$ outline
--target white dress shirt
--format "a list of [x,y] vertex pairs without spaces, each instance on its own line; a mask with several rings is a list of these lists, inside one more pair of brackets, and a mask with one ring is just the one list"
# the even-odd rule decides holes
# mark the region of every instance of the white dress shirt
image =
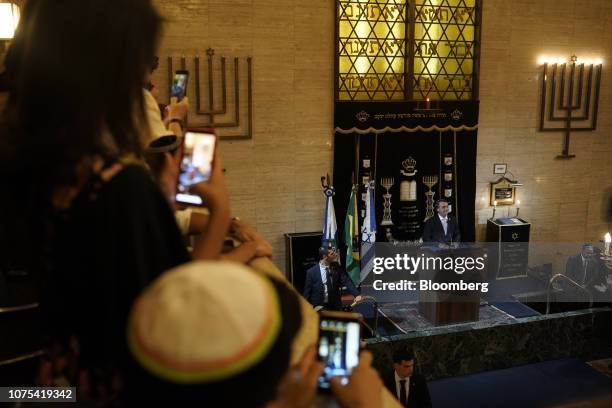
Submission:
[[324,303],[328,303],[329,300],[329,296],[327,284],[327,279],[329,267],[323,263],[319,263],[320,268],[321,278],[323,284],[324,290]]
[[447,236],[448,226],[448,215],[447,217],[443,217],[438,214],[438,216],[442,224],[445,236],[446,234]]
[[406,401],[408,401],[409,392],[410,386],[410,377],[403,378],[399,377],[399,376],[395,370],[394,371],[395,380],[396,388],[396,396],[399,402],[400,398],[401,387],[400,380],[405,380],[406,397]]

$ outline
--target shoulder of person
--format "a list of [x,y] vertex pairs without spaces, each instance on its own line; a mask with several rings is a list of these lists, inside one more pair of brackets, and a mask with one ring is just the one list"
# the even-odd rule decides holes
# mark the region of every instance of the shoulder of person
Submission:
[[411,382],[415,384],[426,383],[425,377],[419,374],[413,374],[411,377]]

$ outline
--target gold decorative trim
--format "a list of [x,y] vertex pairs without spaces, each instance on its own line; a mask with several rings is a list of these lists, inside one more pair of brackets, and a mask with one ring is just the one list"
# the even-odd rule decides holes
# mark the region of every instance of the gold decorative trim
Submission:
[[431,132],[436,131],[440,132],[447,131],[452,131],[456,132],[465,130],[469,131],[478,130],[478,125],[472,127],[463,125],[458,127],[449,126],[441,128],[435,125],[428,128],[425,128],[421,126],[410,128],[403,126],[396,128],[387,127],[380,129],[370,127],[367,129],[361,129],[354,127],[350,129],[345,129],[338,127],[334,128],[335,132],[343,134],[348,134],[352,133],[365,134],[373,133],[375,134],[408,132],[406,133],[423,132]]

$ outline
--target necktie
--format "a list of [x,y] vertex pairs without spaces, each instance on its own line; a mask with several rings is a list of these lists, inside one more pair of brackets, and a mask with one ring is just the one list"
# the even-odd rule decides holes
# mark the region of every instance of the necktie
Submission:
[[406,381],[407,380],[403,379],[399,381],[400,383],[400,398],[399,398],[401,405],[405,407],[407,405],[406,386],[405,388]]
[[446,218],[444,218],[441,220],[442,222],[444,233],[446,235],[447,235],[448,225],[447,221],[449,220]]
[[584,270],[583,285],[585,285],[587,281],[587,275],[588,261],[589,260],[585,259],[583,265]]

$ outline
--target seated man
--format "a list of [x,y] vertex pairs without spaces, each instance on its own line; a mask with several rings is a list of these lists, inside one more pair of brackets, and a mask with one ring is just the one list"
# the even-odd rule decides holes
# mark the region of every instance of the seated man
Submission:
[[361,300],[359,292],[339,262],[339,255],[335,248],[327,248],[321,247],[319,250],[319,263],[308,270],[306,276],[304,291],[304,296],[314,307],[321,306],[325,309],[330,310],[342,310],[341,291],[342,287],[346,286],[347,290],[354,296],[357,302]]
[[457,243],[461,241],[461,235],[455,218],[448,215],[449,211],[449,203],[445,199],[441,199],[436,202],[436,214],[425,222],[422,236],[423,242],[443,243],[446,244]]
[[399,349],[393,353],[393,370],[391,370],[382,377],[385,385],[392,394],[397,397],[403,407],[418,408],[431,407],[431,399],[425,379],[421,376],[414,373],[415,358],[413,352],[410,350]]
[[596,297],[600,294],[605,293],[608,289],[608,285],[603,266],[595,253],[593,245],[585,242],[580,253],[569,257],[566,263],[566,270],[565,275],[587,290]]

